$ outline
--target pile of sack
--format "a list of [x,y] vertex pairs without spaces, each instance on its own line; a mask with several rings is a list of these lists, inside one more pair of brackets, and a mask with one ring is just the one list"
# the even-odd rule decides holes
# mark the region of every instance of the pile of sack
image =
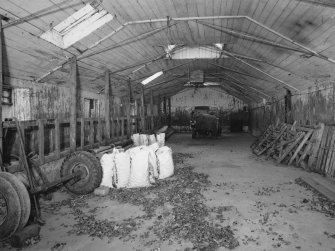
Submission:
[[135,134],[132,137],[135,147],[128,149],[130,150],[125,151],[121,148],[114,148],[112,153],[104,154],[100,160],[103,171],[103,176],[101,186],[105,186],[111,188],[126,188],[145,187],[155,183],[157,179],[164,179],[174,175],[174,165],[172,157],[172,151],[169,147],[165,146],[165,134],[162,133],[157,135]]

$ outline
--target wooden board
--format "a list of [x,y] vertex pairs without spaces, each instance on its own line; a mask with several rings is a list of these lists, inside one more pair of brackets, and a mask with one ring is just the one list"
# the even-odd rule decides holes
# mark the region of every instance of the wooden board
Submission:
[[329,184],[325,185],[323,184],[326,184],[326,181],[322,179],[317,178],[317,179],[310,177],[302,177],[300,178],[304,181],[319,192],[321,194],[328,198],[329,200],[334,201],[335,201],[335,186],[333,186],[330,190]]

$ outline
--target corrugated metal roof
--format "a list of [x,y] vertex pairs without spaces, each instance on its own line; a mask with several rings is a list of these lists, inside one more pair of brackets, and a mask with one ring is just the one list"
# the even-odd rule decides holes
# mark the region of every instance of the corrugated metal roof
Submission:
[[[128,92],[122,91],[130,78],[135,88],[145,78],[158,71],[171,69],[163,76],[145,86],[147,90],[152,90],[156,93],[166,93],[170,95],[183,89],[186,79],[174,76],[201,69],[207,77],[215,78],[223,84],[223,88],[233,94],[246,97],[245,101],[256,100],[281,94],[287,88],[293,91],[306,89],[318,80],[334,81],[334,64],[326,58],[335,58],[335,5],[331,1],[309,0],[192,0],[143,0],[139,1],[127,0],[104,0],[99,7],[116,16],[113,20],[66,49],[62,49],[38,37],[49,30],[89,3],[89,1],[71,0],[35,0],[33,4],[29,1],[19,0],[5,0],[1,2],[0,13],[10,18],[9,22],[4,22],[5,75],[17,78],[30,79],[37,79],[54,69],[59,69],[48,76],[42,81],[63,85],[68,79],[68,69],[67,60],[74,55],[78,58],[79,78],[84,89],[99,91],[104,88],[104,71],[108,68],[115,83],[114,94],[124,95]],[[215,43],[225,43],[224,52],[230,58],[192,60],[188,59],[173,60],[166,59],[164,48],[170,44],[190,46],[207,46]],[[197,17],[208,17],[197,21]]]

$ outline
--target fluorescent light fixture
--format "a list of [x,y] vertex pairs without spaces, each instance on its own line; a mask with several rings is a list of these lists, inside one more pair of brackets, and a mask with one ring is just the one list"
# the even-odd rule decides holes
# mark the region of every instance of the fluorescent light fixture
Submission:
[[219,86],[220,84],[216,82],[206,82],[202,84],[205,86]]
[[40,37],[45,40],[52,43],[61,48],[65,49],[69,47],[90,34],[98,29],[113,19],[113,15],[109,13],[105,10],[97,7],[93,7],[91,4],[87,4],[82,8],[77,11],[71,15],[63,21],[41,35]]
[[141,82],[144,86],[145,85],[149,83],[163,74],[163,71],[159,71],[161,72],[158,72],[147,78]]

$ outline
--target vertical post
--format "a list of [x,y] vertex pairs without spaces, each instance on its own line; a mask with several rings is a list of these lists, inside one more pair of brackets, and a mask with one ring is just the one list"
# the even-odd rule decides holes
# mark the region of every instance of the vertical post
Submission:
[[2,108],[3,90],[3,51],[2,44],[3,36],[2,21],[2,17],[0,14],[0,163],[1,169],[3,166],[3,137],[2,112]]
[[161,102],[161,97],[159,93],[158,98],[158,106],[157,104],[158,108],[158,125],[156,126],[160,127],[162,123],[162,117]]
[[105,114],[106,132],[106,137],[108,142],[111,138],[111,111],[110,113],[111,101],[110,96],[111,92],[110,79],[110,74],[109,70],[106,70],[105,75]]
[[146,115],[145,110],[145,99],[144,88],[142,85],[141,101],[141,122],[142,132],[143,134],[146,130],[146,124],[145,113]]
[[129,103],[128,107],[127,118],[129,127],[129,131],[130,137],[133,133],[133,120],[131,116],[131,106],[132,108],[131,104],[134,102],[132,92],[131,83],[130,78],[128,82],[129,96]]
[[80,143],[81,141],[80,146],[81,150],[84,150],[85,140],[85,119],[82,117],[80,121],[81,127],[80,136],[81,140]]
[[91,146],[92,147],[93,147],[94,141],[94,122],[93,118],[90,118],[89,123],[89,142]]
[[132,134],[132,126],[130,112],[131,114],[131,105],[132,104],[128,103],[126,112],[127,114],[126,113],[127,117],[127,134],[128,138],[130,138]]
[[168,100],[168,126],[171,127],[171,122],[172,124],[171,117],[171,97],[169,97]]
[[59,119],[55,119],[55,153],[57,158],[60,158],[60,123]]
[[164,126],[166,124],[167,112],[167,107],[166,96],[164,96],[163,99],[163,106],[164,120]]
[[78,86],[77,75],[77,60],[75,56],[70,59],[69,64],[70,62],[70,79],[69,79],[71,103],[70,114],[70,148],[71,152],[75,151],[76,147],[76,143],[77,115],[77,90]]
[[150,102],[151,110],[150,108],[151,112],[151,130],[154,130],[154,101],[153,92],[151,89],[150,98]]
[[39,144],[38,142],[39,150],[39,156],[40,164],[44,164],[45,160],[44,149],[45,149],[44,134],[44,121],[41,119],[39,119],[38,122],[38,138]]

